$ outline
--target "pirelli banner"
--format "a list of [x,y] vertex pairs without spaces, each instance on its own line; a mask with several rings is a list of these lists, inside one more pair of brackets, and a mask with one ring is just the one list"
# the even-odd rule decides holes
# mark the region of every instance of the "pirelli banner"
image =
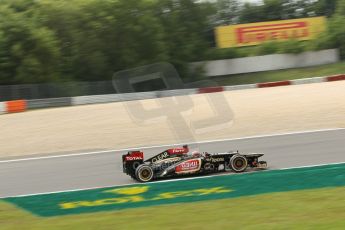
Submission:
[[309,40],[317,38],[318,35],[326,29],[326,17],[314,17],[312,18],[307,18],[288,20],[255,23],[216,27],[215,31],[217,46],[219,48],[224,48],[248,46],[257,45],[269,41],[277,40],[281,41],[293,39],[302,40]]

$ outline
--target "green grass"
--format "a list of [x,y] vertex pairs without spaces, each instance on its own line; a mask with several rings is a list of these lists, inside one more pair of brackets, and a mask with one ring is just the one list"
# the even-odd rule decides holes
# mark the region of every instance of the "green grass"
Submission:
[[328,76],[337,74],[341,74],[345,73],[345,61],[333,64],[332,64],[313,67],[293,69],[273,71],[252,73],[226,76],[215,78],[219,85],[233,85],[248,84],[264,82],[270,82],[277,81],[298,79],[315,77]]
[[331,188],[270,194],[212,201],[151,207],[147,208],[129,209],[121,211],[111,212],[102,212],[91,214],[72,215],[68,216],[48,218],[37,217],[4,202],[0,203],[0,230],[17,229],[88,229],[96,229],[98,230],[107,229],[196,229],[200,230],[205,229],[312,229],[344,229],[345,223],[345,187],[338,188]]

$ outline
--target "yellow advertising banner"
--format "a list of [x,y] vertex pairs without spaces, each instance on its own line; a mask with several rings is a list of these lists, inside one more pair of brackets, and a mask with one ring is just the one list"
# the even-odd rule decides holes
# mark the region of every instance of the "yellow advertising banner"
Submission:
[[276,40],[281,41],[293,39],[300,40],[309,40],[317,38],[319,34],[325,31],[326,27],[326,17],[314,17],[312,18],[306,18],[287,20],[265,22],[224,26],[216,27],[215,32],[216,40],[218,48],[225,48],[257,45],[264,42]]

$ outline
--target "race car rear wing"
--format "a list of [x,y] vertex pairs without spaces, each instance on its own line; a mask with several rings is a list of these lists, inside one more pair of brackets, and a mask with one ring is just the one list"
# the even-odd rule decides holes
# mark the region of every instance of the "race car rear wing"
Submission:
[[140,151],[131,151],[126,154],[122,155],[123,171],[125,173],[131,175],[135,175],[135,169],[141,164],[143,164],[144,160],[144,153]]
[[142,160],[144,159],[144,155],[143,152],[139,151],[131,151],[127,153],[128,154],[123,155],[123,161],[129,161]]

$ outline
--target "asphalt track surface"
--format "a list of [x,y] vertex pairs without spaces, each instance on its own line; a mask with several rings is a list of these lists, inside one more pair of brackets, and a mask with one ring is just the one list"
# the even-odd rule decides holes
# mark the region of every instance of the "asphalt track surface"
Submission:
[[[23,160],[19,159],[12,161],[0,161],[0,197],[4,197],[61,191],[83,189],[97,187],[104,187],[117,185],[137,183],[128,176],[122,173],[121,154],[126,153],[123,151],[111,151],[97,153],[66,156],[51,157]],[[337,130],[320,131],[270,136],[256,137],[240,139],[218,141],[198,144],[200,151],[217,152],[223,152],[231,150],[239,150],[244,153],[254,152],[266,154],[262,159],[268,161],[270,169],[275,169],[306,166],[332,163],[345,162],[345,129],[339,129]],[[166,147],[154,147],[145,149],[144,153],[147,158],[168,148]],[[191,149],[197,145],[190,145]]]

